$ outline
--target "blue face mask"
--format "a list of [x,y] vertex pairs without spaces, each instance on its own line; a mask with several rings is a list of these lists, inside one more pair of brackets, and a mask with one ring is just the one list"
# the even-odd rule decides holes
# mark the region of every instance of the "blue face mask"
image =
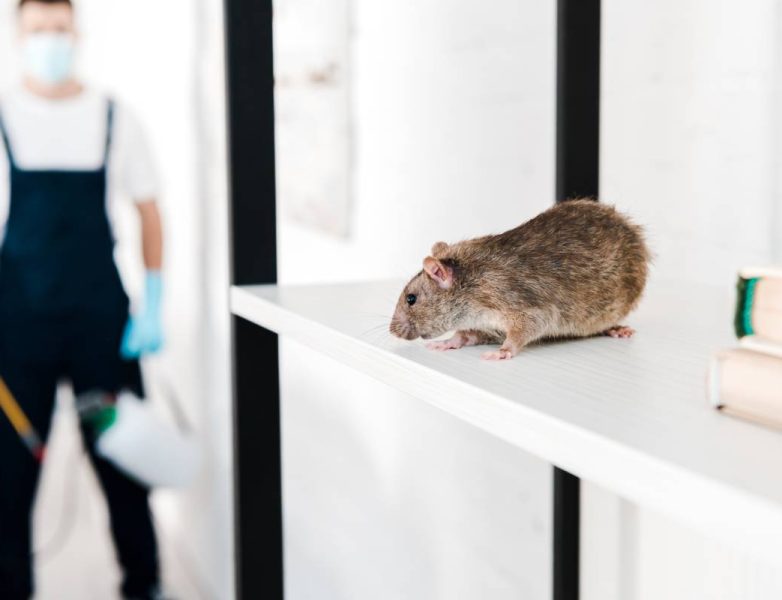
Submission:
[[75,52],[73,38],[70,34],[56,33],[37,33],[29,36],[23,44],[23,50],[24,70],[27,75],[47,85],[55,85],[64,82],[71,76]]

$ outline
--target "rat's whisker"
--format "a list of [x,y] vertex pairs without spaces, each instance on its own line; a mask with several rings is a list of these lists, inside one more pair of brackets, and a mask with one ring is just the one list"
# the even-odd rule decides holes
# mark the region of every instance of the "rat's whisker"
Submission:
[[377,319],[385,321],[390,321],[390,318],[388,314],[372,313],[350,313],[355,317],[361,319],[367,320],[372,319]]
[[381,323],[370,328],[361,333],[362,337],[379,332],[381,332],[389,327],[390,321],[385,323]]

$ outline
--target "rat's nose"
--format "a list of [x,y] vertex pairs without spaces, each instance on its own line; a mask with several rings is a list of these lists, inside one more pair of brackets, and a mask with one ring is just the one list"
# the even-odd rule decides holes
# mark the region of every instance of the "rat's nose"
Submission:
[[407,319],[403,320],[395,317],[391,322],[389,329],[391,334],[397,337],[408,340],[412,340],[418,337],[417,333],[411,323]]

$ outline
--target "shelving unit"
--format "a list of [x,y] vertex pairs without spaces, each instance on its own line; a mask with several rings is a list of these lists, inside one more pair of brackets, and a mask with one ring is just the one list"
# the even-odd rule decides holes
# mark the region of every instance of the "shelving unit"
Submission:
[[431,404],[519,448],[646,507],[663,512],[693,528],[770,560],[782,555],[782,477],[782,434],[726,417],[708,406],[706,390],[707,365],[713,350],[733,344],[730,331],[731,299],[725,291],[696,285],[653,285],[639,311],[629,321],[639,331],[632,340],[618,340],[605,337],[537,345],[526,349],[512,361],[498,363],[481,361],[481,347],[443,353],[428,351],[421,342],[404,342],[387,335],[367,334],[368,323],[355,315],[391,313],[402,282],[384,282],[300,287],[252,286],[232,289],[232,312],[244,319],[321,352],[392,387]]
[[[446,355],[428,353],[418,345],[365,339],[350,311],[389,312],[401,284],[366,283],[343,286],[277,288],[274,90],[272,0],[225,0],[231,219],[235,468],[235,533],[236,597],[243,600],[284,598],[278,334],[289,336],[440,408],[553,463],[553,600],[578,600],[579,592],[580,475],[623,495],[761,553],[779,553],[782,488],[765,475],[779,472],[782,443],[775,434],[720,418],[704,406],[703,372],[711,348],[729,343],[724,304],[715,292],[695,287],[656,289],[638,318],[642,336],[630,342],[601,339],[534,347],[509,364],[481,363],[474,348]],[[576,196],[599,196],[600,0],[557,0],[557,153],[556,202]]]

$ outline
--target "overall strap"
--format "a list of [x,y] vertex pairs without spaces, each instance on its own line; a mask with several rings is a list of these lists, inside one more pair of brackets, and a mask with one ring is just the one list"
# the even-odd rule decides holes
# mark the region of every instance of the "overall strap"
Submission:
[[4,121],[1,108],[0,110],[0,135],[4,144],[10,166],[13,167],[15,164],[11,145],[10,141]]
[[107,109],[107,121],[106,134],[104,158],[104,166],[108,166],[109,157],[111,149],[113,138],[115,103],[112,99],[109,99]]

